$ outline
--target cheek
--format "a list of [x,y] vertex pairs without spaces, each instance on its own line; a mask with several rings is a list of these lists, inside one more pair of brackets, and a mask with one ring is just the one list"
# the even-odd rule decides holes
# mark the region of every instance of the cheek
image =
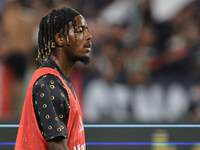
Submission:
[[73,43],[71,43],[69,48],[73,54],[75,54],[79,53],[83,46],[81,44],[79,40],[78,40]]
[[78,40],[80,41],[84,39],[84,33],[79,34],[75,35],[77,36],[77,40]]

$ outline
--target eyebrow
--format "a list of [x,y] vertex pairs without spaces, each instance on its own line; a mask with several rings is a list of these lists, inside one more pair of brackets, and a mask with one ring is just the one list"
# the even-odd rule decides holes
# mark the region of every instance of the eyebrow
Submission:
[[81,25],[76,27],[78,27],[78,28],[82,27],[83,28],[89,28],[85,25]]

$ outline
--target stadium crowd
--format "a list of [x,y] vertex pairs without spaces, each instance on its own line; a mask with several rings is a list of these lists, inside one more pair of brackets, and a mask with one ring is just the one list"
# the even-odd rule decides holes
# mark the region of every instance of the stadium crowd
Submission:
[[0,120],[18,120],[20,115],[25,95],[26,88],[35,69],[41,64],[35,61],[37,54],[37,39],[38,25],[42,17],[53,8],[59,8],[63,6],[75,8],[81,12],[87,20],[90,32],[93,36],[93,43],[91,55],[91,63],[85,67],[81,63],[77,65],[71,76],[73,85],[81,102],[85,122],[94,123],[100,122],[107,123],[200,123],[200,117],[200,21],[200,2],[195,0],[176,0],[172,1],[164,0],[92,0],[75,0],[71,1],[61,0],[1,0],[0,3],[0,77],[2,82],[0,84]]

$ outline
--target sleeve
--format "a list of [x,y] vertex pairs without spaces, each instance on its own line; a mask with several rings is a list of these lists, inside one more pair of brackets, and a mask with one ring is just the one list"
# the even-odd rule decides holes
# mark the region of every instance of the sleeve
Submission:
[[38,81],[37,90],[32,94],[35,94],[34,99],[33,98],[35,113],[37,114],[36,117],[38,121],[38,124],[40,127],[41,132],[46,141],[50,141],[60,137],[64,138],[68,138],[67,127],[68,116],[69,112],[68,105],[68,96],[67,92],[60,83],[56,82],[59,80],[56,76],[50,75],[54,77],[51,78],[49,77],[45,79],[41,79]]

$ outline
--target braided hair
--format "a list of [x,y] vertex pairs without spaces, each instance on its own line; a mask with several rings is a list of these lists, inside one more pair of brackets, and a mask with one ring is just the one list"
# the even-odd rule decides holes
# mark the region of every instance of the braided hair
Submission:
[[[44,17],[42,19],[39,26],[38,41],[38,55],[36,59],[37,60],[41,59],[43,63],[44,59],[48,59],[51,55],[53,50],[55,50],[56,43],[55,42],[55,37],[56,33],[62,32],[66,39],[67,39],[67,43],[69,46],[69,22],[72,21],[72,24],[75,30],[76,23],[74,19],[77,15],[80,15],[80,13],[75,10],[71,8],[68,8],[64,7],[60,9],[55,9]],[[67,35],[65,35],[65,27],[67,24]]]

